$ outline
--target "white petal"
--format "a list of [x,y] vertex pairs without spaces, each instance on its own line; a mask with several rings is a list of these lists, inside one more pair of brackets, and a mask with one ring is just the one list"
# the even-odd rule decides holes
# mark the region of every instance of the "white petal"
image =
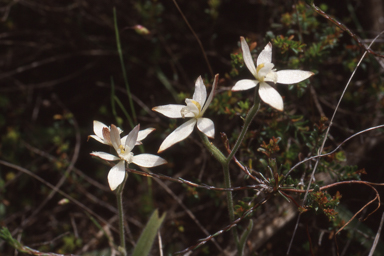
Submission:
[[184,123],[167,136],[160,146],[158,153],[162,152],[163,151],[176,143],[177,143],[183,140],[191,134],[196,123],[196,119],[192,119]]
[[155,130],[155,128],[148,128],[143,130],[142,130],[138,132],[137,142],[136,144],[146,138],[149,134]]
[[104,144],[109,144],[107,142],[96,135],[91,135],[87,136],[90,137]]
[[115,149],[117,152],[121,144],[120,135],[119,131],[116,126],[112,124],[110,130],[110,137],[112,145]]
[[308,78],[313,75],[314,75],[314,73],[309,71],[295,70],[279,70],[281,71],[277,71],[277,83],[284,84],[292,84],[300,82]]
[[198,118],[197,121],[197,126],[200,131],[204,133],[208,137],[213,139],[215,134],[215,130],[213,121],[207,118]]
[[237,82],[234,87],[232,87],[231,91],[238,91],[247,90],[256,87],[259,82],[257,80],[253,80],[245,79]]
[[[121,144],[124,145],[125,145],[127,137],[129,136],[127,135],[121,138]],[[136,145],[138,145],[137,143]]]
[[93,123],[93,130],[96,136],[100,137],[98,138],[103,138],[103,134],[102,132],[103,128],[107,128],[109,129],[104,123],[94,120]]
[[193,100],[197,101],[202,107],[204,103],[205,103],[207,95],[206,86],[205,86],[201,77],[202,76],[199,76],[196,81],[195,86],[195,90],[193,96]]
[[100,158],[108,161],[111,161],[122,160],[118,157],[117,157],[114,155],[108,153],[102,152],[92,152],[91,154],[92,156],[96,156]]
[[256,68],[253,60],[250,51],[249,47],[244,37],[240,37],[241,44],[243,55],[243,59],[247,67],[251,73],[255,76],[256,76]]
[[182,118],[181,113],[181,109],[185,107],[184,105],[172,104],[168,104],[170,105],[165,105],[159,106],[152,108],[152,110],[160,113],[170,118]]
[[138,125],[134,127],[130,133],[128,135],[125,142],[124,147],[125,145],[125,150],[128,152],[132,151],[132,150],[136,144],[138,136],[138,133],[140,129],[140,124],[138,124]]
[[272,87],[266,83],[262,82],[264,83],[260,83],[259,88],[259,94],[261,99],[266,103],[272,107],[280,111],[283,111],[283,102],[282,98],[278,92]]
[[272,44],[269,42],[261,52],[258,57],[257,60],[257,66],[261,64],[271,63],[272,57]]
[[112,191],[116,189],[124,180],[126,174],[125,169],[125,162],[123,161],[121,161],[113,167],[111,169],[108,174],[108,181],[110,188]]
[[216,88],[218,83],[218,79],[219,75],[217,73],[214,78],[214,79],[211,90],[210,94],[207,100],[204,105],[203,109],[202,110],[202,114],[204,114],[204,113],[209,106],[212,100],[215,93]]
[[159,165],[166,164],[167,162],[166,160],[158,156],[150,154],[141,154],[133,156],[132,162],[137,165],[148,168],[154,167]]

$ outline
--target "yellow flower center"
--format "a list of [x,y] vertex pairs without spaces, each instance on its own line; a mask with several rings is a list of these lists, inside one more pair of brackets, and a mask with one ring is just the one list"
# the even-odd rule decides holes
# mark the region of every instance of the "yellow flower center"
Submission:
[[192,103],[197,106],[197,108],[199,109],[199,113],[201,110],[201,106],[197,101],[193,100],[192,99]]
[[123,145],[120,145],[119,147],[121,155],[122,154],[126,153],[125,152],[125,149]]
[[[197,110],[193,108],[189,107],[188,106],[181,109],[181,114],[184,119],[185,115],[190,114],[188,113],[193,113],[196,119],[197,118],[201,117],[202,113],[201,112],[201,106],[198,102],[194,100],[190,100],[190,102],[196,106]],[[189,106],[191,106],[190,104]]]
[[256,69],[256,76],[257,80],[261,81],[259,82],[264,82],[264,78],[263,76],[259,76],[258,74],[261,69],[265,66],[263,62],[262,64],[258,65]]

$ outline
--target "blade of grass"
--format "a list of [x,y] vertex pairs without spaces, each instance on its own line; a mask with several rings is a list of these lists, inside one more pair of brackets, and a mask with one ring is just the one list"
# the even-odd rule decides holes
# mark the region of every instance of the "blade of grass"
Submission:
[[[116,8],[113,8],[114,21],[115,33],[116,37],[117,49],[121,65],[123,76],[124,81],[126,88],[127,93],[131,110],[132,117],[135,124],[137,121],[137,119],[133,103],[133,100],[131,95],[130,88],[128,82],[126,70],[123,57],[120,39],[118,27],[117,22]],[[130,122],[131,128],[134,128],[134,126],[132,122]]]
[[112,113],[116,120],[116,126],[117,124],[120,128],[122,125],[122,119],[119,117],[118,116],[116,111],[115,100],[114,98],[116,97],[115,93],[115,89],[113,77],[111,77],[111,103]]
[[178,96],[178,94],[162,71],[159,69],[157,69],[156,72],[157,77],[160,81],[165,87],[172,95],[176,102],[176,103],[180,103],[181,101]]
[[117,96],[115,95],[113,98],[115,102],[116,102],[123,112],[127,119],[131,127],[134,127],[134,124],[133,124],[131,116],[130,116],[121,102]]

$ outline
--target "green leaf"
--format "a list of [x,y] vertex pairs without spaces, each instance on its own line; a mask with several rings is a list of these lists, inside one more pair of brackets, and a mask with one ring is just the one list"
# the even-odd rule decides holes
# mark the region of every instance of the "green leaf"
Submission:
[[152,246],[158,230],[162,223],[164,219],[166,214],[165,213],[159,218],[158,214],[158,210],[156,209],[153,214],[152,214],[141,235],[139,239],[132,255],[133,256],[142,256],[149,255]]

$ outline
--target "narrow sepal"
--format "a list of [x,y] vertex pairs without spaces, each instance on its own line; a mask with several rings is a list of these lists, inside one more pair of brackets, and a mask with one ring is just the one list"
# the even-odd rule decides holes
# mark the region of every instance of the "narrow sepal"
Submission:
[[196,123],[196,119],[192,119],[184,123],[172,132],[172,133],[168,135],[162,143],[158,151],[158,153],[159,153],[170,147],[175,144],[183,140],[191,134]]
[[135,155],[132,160],[133,163],[140,166],[144,167],[149,168],[157,166],[164,164],[168,163],[167,162],[166,160],[158,156],[150,154],[138,154],[140,155]]
[[251,53],[248,45],[244,37],[240,37],[242,51],[243,53],[243,59],[245,64],[251,73],[255,76],[256,76],[256,69]]

